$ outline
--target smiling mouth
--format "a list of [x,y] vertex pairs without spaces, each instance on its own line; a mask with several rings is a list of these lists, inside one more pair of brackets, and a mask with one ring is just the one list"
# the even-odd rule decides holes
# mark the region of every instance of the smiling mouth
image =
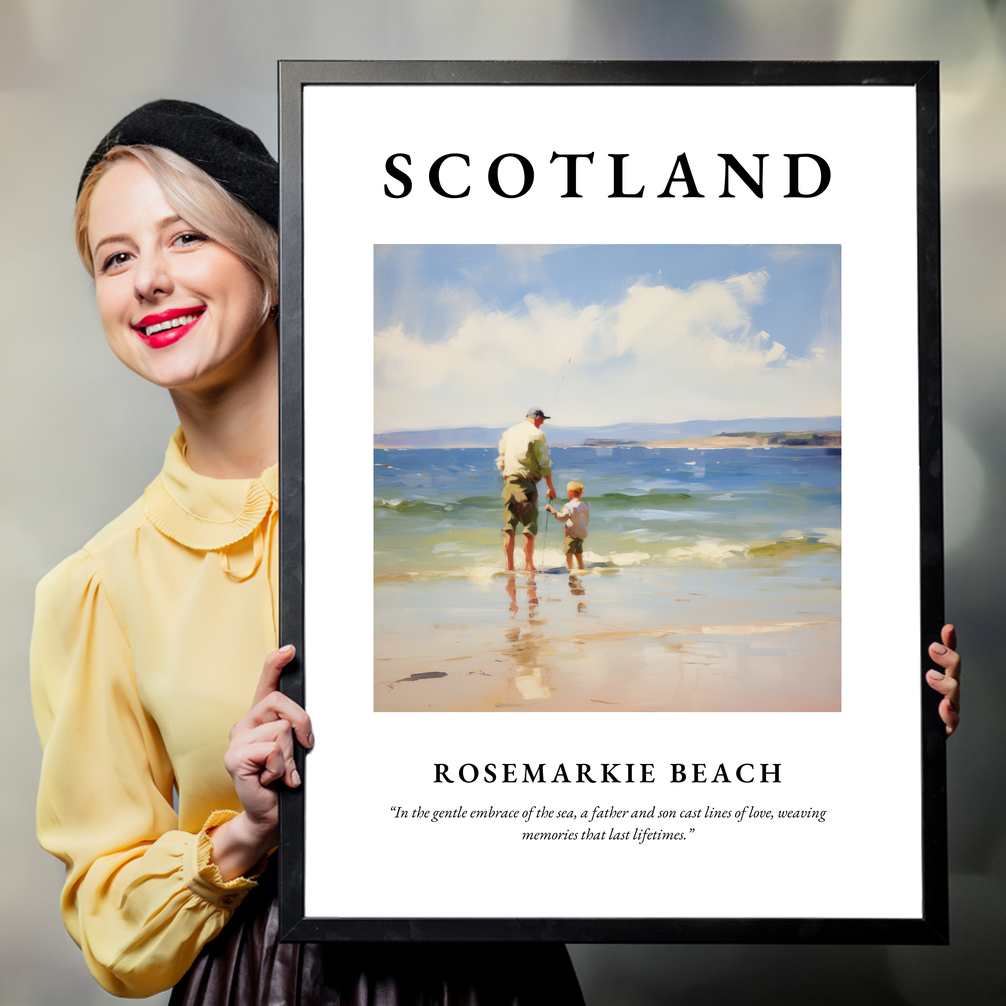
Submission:
[[145,346],[153,350],[158,350],[174,344],[187,335],[206,311],[206,306],[199,305],[188,308],[176,308],[143,317],[132,327],[134,331],[143,341]]
[[142,337],[149,338],[156,334],[191,324],[201,315],[202,311],[196,311],[182,315],[177,316],[155,324],[144,327],[137,326],[136,330]]

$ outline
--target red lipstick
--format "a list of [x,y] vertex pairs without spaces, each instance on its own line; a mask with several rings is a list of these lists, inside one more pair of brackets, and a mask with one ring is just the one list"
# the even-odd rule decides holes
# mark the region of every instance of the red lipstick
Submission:
[[[205,310],[205,306],[195,306],[191,307],[171,309],[146,316],[131,326],[135,333],[151,348],[162,348],[178,341],[187,334],[198,321]],[[189,319],[180,323],[181,319]]]

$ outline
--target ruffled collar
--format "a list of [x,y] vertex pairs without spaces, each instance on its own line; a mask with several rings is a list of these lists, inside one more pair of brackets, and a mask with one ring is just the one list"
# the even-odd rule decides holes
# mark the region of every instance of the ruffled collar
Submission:
[[271,508],[276,509],[278,502],[278,465],[267,468],[258,479],[215,479],[195,473],[186,462],[184,437],[179,426],[169,442],[162,471],[146,490],[142,501],[145,516],[159,531],[186,547],[200,551],[213,551],[226,548],[251,534],[260,524]]

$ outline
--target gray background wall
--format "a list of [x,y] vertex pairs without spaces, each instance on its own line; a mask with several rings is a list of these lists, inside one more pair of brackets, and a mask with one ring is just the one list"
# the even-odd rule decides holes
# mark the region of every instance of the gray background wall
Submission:
[[[259,0],[4,0],[0,6],[0,284],[4,316],[0,324],[0,562],[0,686],[7,712],[0,727],[3,827],[0,831],[0,1006],[99,1003],[109,998],[92,982],[58,918],[60,867],[35,846],[32,817],[39,753],[30,713],[26,663],[34,585],[42,574],[134,499],[157,471],[174,418],[166,396],[126,372],[104,345],[88,281],[72,249],[70,220],[77,175],[96,140],[124,113],[147,99],[171,96],[201,101],[253,127],[276,149],[275,61],[279,58],[494,58],[941,59],[948,616],[959,625],[967,662],[964,725],[949,747],[949,792],[953,946],[945,948],[574,947],[573,954],[589,1004],[817,1002],[992,1004],[1006,1002],[1006,795],[1003,729],[1006,681],[1001,673],[998,609],[1003,596],[1002,507],[1006,455],[1001,390],[1005,375],[1000,283],[1006,284],[1006,4],[993,0],[666,0],[511,0],[507,4],[459,0],[371,0],[367,3]],[[845,660],[870,662],[869,653],[846,653]]]

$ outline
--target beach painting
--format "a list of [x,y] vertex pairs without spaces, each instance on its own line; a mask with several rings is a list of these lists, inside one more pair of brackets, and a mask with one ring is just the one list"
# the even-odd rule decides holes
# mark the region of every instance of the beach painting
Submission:
[[[374,247],[374,710],[380,712],[812,712],[841,710],[841,247],[836,245],[395,245]],[[515,524],[514,570],[507,569],[500,439],[521,422],[544,434],[558,509],[571,501],[568,483],[579,483],[589,512],[585,535],[571,552],[567,524],[546,511],[547,480],[536,483],[538,512],[530,564],[524,549],[526,524]]]

